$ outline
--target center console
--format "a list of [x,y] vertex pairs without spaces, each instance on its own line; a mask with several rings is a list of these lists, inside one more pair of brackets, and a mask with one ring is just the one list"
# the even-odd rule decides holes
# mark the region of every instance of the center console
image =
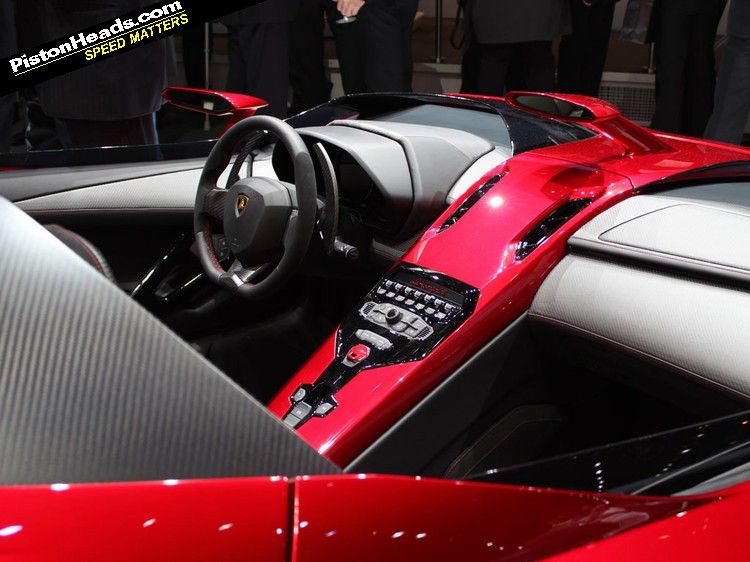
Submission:
[[290,407],[282,419],[291,427],[298,428],[314,417],[325,417],[338,406],[336,395],[339,390],[361,372],[368,369],[423,359],[474,311],[479,295],[479,290],[443,274],[412,265],[402,263],[379,282],[364,298],[342,323],[337,332],[335,358],[313,384],[301,384],[289,397]]

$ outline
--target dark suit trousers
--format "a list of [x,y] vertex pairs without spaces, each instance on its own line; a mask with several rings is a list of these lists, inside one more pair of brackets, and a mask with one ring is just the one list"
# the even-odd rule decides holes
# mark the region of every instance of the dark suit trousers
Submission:
[[289,78],[289,48],[288,44],[289,24],[285,22],[238,25],[228,25],[229,35],[229,72],[226,87],[228,91],[252,95],[263,99],[270,104],[258,113],[284,118],[287,114]]
[[656,77],[656,107],[651,126],[657,130],[699,137],[703,135],[713,107],[715,80],[714,43],[719,20],[726,4],[726,0],[704,0],[706,9],[693,13],[680,7],[679,2],[662,0],[656,4],[655,49]]
[[717,83],[714,110],[707,127],[705,136],[709,139],[738,144],[742,142],[745,128],[750,110],[750,39],[746,39],[730,36],[722,60]]
[[346,94],[361,92],[362,88],[358,76],[360,72],[357,39],[357,27],[355,23],[338,24],[334,22],[342,17],[336,9],[334,0],[304,0],[300,5],[297,16],[290,24],[290,82],[293,90],[292,113],[297,113],[326,102],[330,99],[332,85],[326,76],[324,42],[325,19],[329,21],[334,37],[342,77],[343,87]]
[[[0,0],[0,57],[11,57],[17,49],[15,31],[16,29],[14,17],[13,6],[11,0]],[[0,152],[7,152],[9,148],[11,133],[11,129],[16,101],[16,94],[10,94],[0,98]]]
[[461,65],[461,80],[462,78],[461,89],[461,93],[476,93],[478,86],[478,78],[480,47],[467,32],[465,38],[465,42]]
[[8,152],[10,148],[11,128],[13,121],[16,99],[16,94],[11,94],[0,97],[0,153],[4,152]]
[[519,76],[513,76],[514,82],[522,82],[525,89],[537,91],[555,91],[555,74],[554,59],[551,48],[551,41],[536,41],[534,42],[499,44],[476,44],[476,92],[471,92],[476,94],[502,96],[508,87],[512,68],[518,69]]
[[[189,87],[196,88],[206,88],[205,55],[206,42],[205,31],[205,25],[198,25],[185,29],[182,33],[182,52],[184,69],[187,83]],[[213,49],[213,34],[210,26],[208,47],[210,60]]]
[[572,34],[563,37],[559,48],[558,77],[558,91],[566,93],[573,93],[597,97],[607,55],[615,4],[615,0],[599,0],[589,7],[585,6],[581,0],[570,0],[572,23]]
[[365,4],[358,14],[357,22],[352,24],[343,24],[357,26],[360,55],[362,62],[360,68],[362,90],[368,92],[402,92],[411,90],[413,64],[411,43],[414,19],[417,9],[418,0],[396,0],[392,2],[371,0]]

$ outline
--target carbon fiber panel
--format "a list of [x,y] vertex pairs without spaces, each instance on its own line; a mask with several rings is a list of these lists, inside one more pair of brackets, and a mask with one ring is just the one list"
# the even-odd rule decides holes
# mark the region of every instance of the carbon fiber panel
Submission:
[[7,201],[0,198],[0,484],[110,481],[333,473],[339,470],[309,447],[254,400],[133,301],[30,218]]

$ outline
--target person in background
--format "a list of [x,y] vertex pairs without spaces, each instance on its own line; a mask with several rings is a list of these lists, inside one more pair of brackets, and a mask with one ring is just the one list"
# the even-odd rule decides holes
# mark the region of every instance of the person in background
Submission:
[[267,0],[257,5],[252,6],[226,16],[221,19],[229,30],[229,68],[226,89],[231,92],[243,93],[264,99],[270,104],[257,113],[283,118],[287,116],[288,108],[289,68],[289,27],[299,7],[300,0]]
[[719,72],[713,113],[706,128],[705,137],[709,139],[738,144],[742,142],[745,128],[750,110],[750,0],[731,0],[728,21],[728,37]]
[[[0,0],[0,58],[10,57],[14,55],[17,47],[15,36],[15,22],[11,0]],[[16,99],[16,94],[9,94],[4,96],[0,97],[0,152],[7,152],[10,150],[11,128],[15,109]]]
[[[209,23],[208,44],[206,46],[206,29],[205,25],[197,25],[187,28],[181,32],[182,39],[181,46],[184,70],[187,85],[192,88],[202,89],[207,87],[206,64],[206,48],[208,48],[209,65],[213,52],[213,26]],[[209,89],[212,84],[208,84]]]
[[616,0],[569,0],[572,25],[572,33],[563,37],[559,49],[558,72],[558,88],[559,92],[579,94],[598,97],[600,84],[605,65],[614,13]]
[[336,4],[339,12],[345,17],[356,18],[355,22],[340,25],[355,25],[354,31],[357,37],[357,49],[358,63],[353,71],[358,71],[358,75],[351,77],[356,90],[367,92],[398,92],[411,91],[412,73],[412,58],[411,37],[419,0],[337,0]]
[[357,21],[341,22],[343,15],[338,11],[335,0],[304,0],[300,4],[296,18],[291,22],[290,33],[290,80],[293,92],[293,99],[290,113],[295,114],[329,101],[332,85],[326,76],[325,63],[324,40],[325,25],[327,20],[334,37],[344,91],[347,94],[362,92],[363,87],[359,82],[359,62],[357,38]]
[[655,50],[656,84],[656,106],[650,127],[661,131],[699,137],[703,134],[712,111],[716,76],[715,71],[714,45],[718,24],[728,0],[655,0],[653,21]]
[[[58,135],[58,126],[55,119],[45,114],[41,106],[37,86],[32,85],[21,89],[18,93],[19,102],[24,111],[25,127],[21,134],[16,137],[12,143],[18,145],[24,144],[27,151],[40,150],[58,150],[63,148]],[[36,19],[40,10],[32,9],[32,4],[21,0],[12,0],[15,7],[15,29],[24,31],[16,36],[17,46],[17,52],[26,53],[38,47],[43,40],[39,24]]]
[[[162,105],[161,91],[167,86],[168,44],[164,41],[158,41],[38,84],[35,88],[41,108],[46,115],[55,119],[57,134],[64,148],[158,144],[158,139],[155,122],[155,113]],[[91,0],[84,5],[74,0],[49,0],[43,3],[31,2],[18,2],[15,9],[23,12],[21,21],[34,21],[34,33],[38,33],[40,43],[57,39],[104,21],[108,21],[151,4],[151,0]]]
[[460,91],[466,93],[476,92],[478,87],[478,77],[479,59],[478,55],[479,47],[468,33],[465,35],[461,65],[461,86]]
[[474,52],[475,91],[469,93],[489,95],[504,95],[507,85],[512,62],[521,70],[524,85],[528,90],[545,91],[555,91],[555,64],[551,43],[559,36],[569,32],[570,24],[568,0],[527,0],[523,3],[512,0],[468,0],[466,4],[465,22]]

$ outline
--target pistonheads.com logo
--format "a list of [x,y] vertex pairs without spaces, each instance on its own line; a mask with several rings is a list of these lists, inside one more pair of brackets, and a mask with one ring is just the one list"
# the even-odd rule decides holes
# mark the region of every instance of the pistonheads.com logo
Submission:
[[20,76],[77,54],[84,54],[86,62],[107,55],[126,47],[169,31],[175,28],[189,23],[189,18],[180,1],[176,1],[140,14],[136,17],[123,20],[118,17],[110,26],[102,28],[98,33],[94,33],[71,35],[68,40],[56,47],[41,49],[38,53],[28,56],[24,54],[9,60],[13,76]]

